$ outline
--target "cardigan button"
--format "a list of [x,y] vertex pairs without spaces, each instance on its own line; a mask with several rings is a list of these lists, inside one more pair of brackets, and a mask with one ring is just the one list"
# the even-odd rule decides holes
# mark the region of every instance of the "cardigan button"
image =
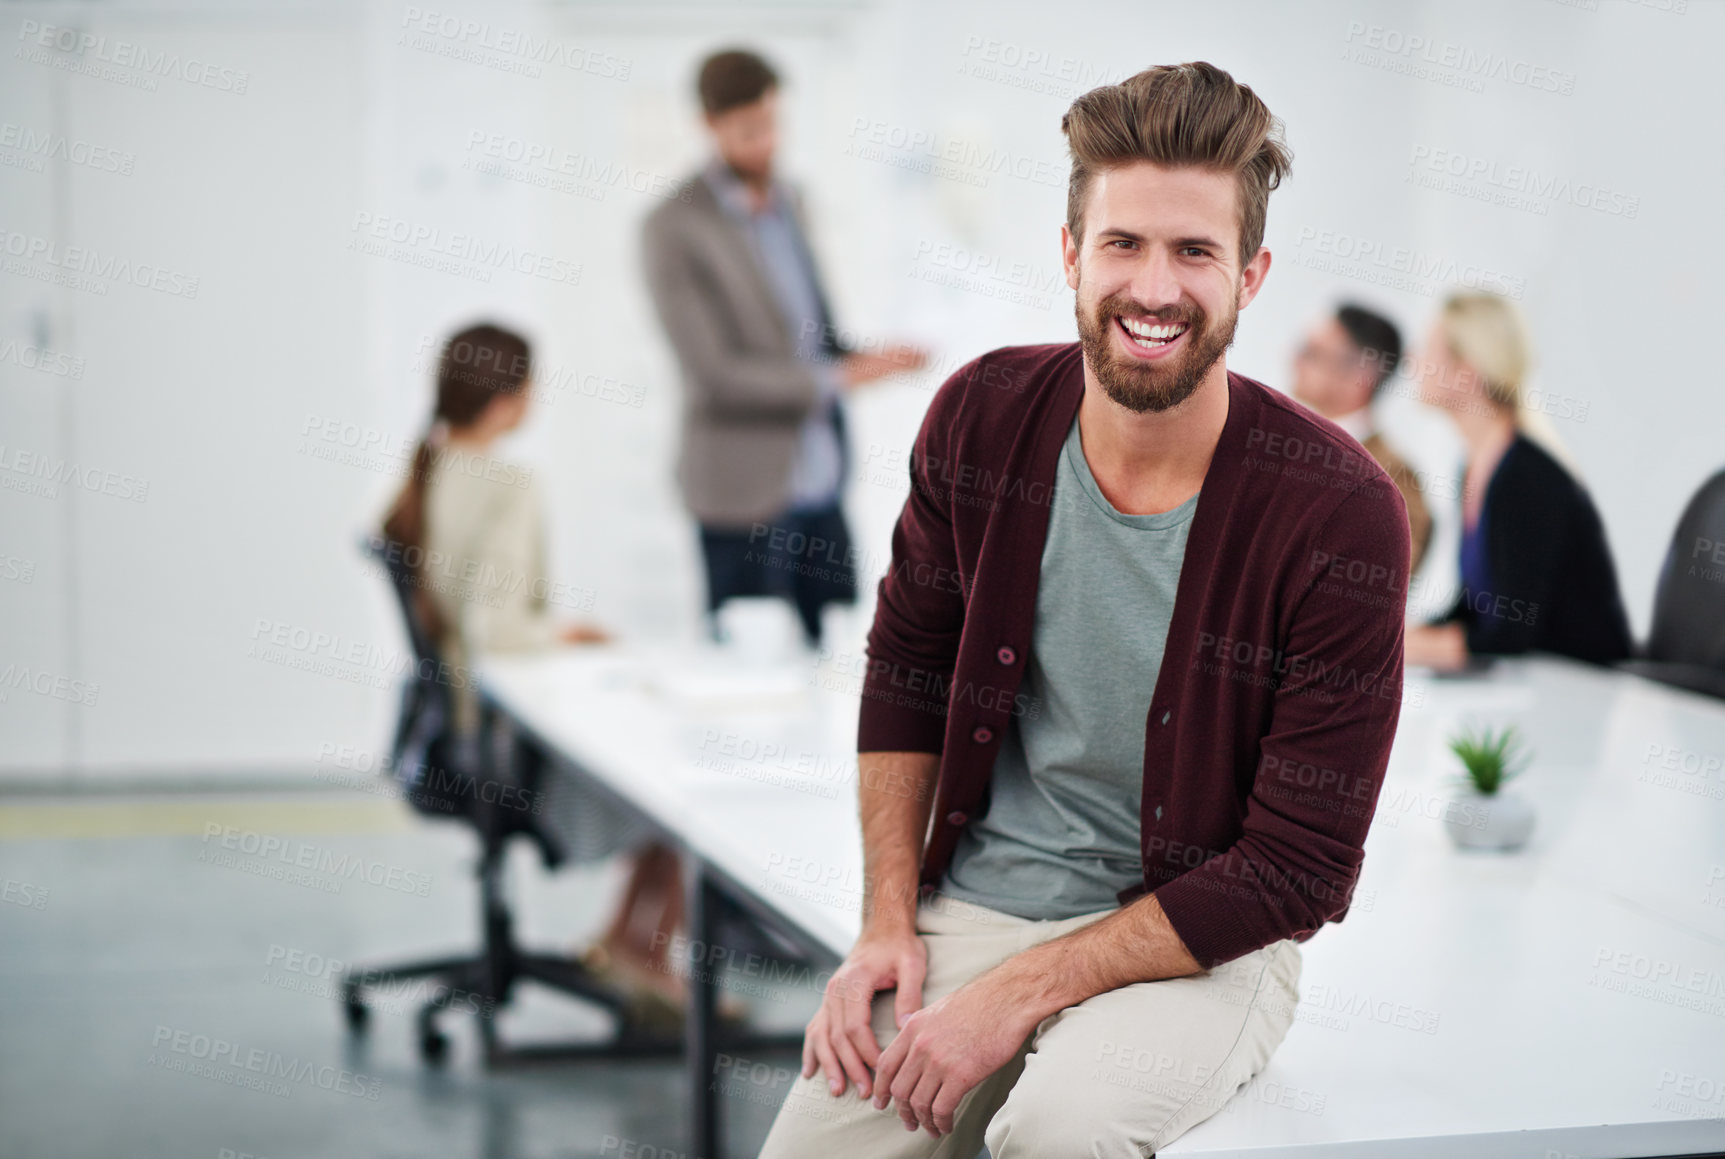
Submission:
[[1164,713],[1161,723],[1165,725],[1168,724],[1171,717],[1171,710],[1169,710]]
[[1010,646],[1002,646],[997,652],[997,659],[1001,664],[1010,666],[1015,663],[1017,658],[1016,653]]
[[948,824],[956,827],[961,826],[967,821],[967,816],[964,812],[958,811],[954,811],[949,813],[946,819]]
[[986,726],[978,726],[973,732],[972,737],[973,741],[979,744],[986,744],[993,738],[993,731]]

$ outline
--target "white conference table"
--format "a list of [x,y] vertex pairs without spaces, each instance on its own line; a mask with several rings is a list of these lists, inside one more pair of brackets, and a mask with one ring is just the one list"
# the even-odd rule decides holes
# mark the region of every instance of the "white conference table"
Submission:
[[[1401,722],[1351,913],[1305,942],[1299,1015],[1270,1065],[1223,1110],[1162,1151],[1168,1155],[1279,1157],[1338,1156],[1576,1159],[1725,1153],[1725,704],[1628,676],[1552,659],[1503,660],[1485,675],[1444,679],[1410,669]],[[607,645],[527,659],[487,660],[478,671],[486,696],[540,742],[673,834],[702,866],[837,958],[858,932],[863,867],[855,804],[855,729],[861,666],[854,654],[821,665],[742,663],[715,650],[623,650]],[[1440,821],[1455,775],[1445,739],[1465,723],[1518,724],[1536,759],[1513,786],[1539,813],[1531,843],[1513,854],[1459,851]]]

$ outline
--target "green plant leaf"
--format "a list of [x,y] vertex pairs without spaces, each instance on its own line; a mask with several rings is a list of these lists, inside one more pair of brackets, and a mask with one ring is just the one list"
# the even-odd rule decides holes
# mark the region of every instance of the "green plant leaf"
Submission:
[[1530,758],[1514,725],[1507,725],[1498,730],[1483,726],[1467,725],[1449,739],[1449,748],[1460,761],[1467,777],[1480,794],[1488,796],[1497,793],[1504,783],[1524,770]]

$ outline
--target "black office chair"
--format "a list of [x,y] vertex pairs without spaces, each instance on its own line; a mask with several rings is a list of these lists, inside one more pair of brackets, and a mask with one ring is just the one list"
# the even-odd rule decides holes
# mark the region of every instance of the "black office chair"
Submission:
[[1725,699],[1725,473],[1723,469],[1702,485],[1682,514],[1664,562],[1656,591],[1650,636],[1640,655],[1622,666],[1647,678]]
[[[548,869],[564,860],[560,848],[531,806],[539,797],[547,766],[543,753],[503,729],[488,710],[478,738],[460,739],[452,729],[451,672],[443,663],[417,603],[418,580],[401,545],[376,535],[364,541],[362,550],[385,569],[402,611],[416,664],[404,685],[390,768],[411,808],[430,816],[459,819],[475,827],[482,843],[477,872],[482,912],[482,944],[476,954],[349,971],[343,980],[343,1001],[350,1030],[363,1034],[369,1015],[365,991],[420,977],[432,979],[431,995],[417,1015],[420,1054],[427,1063],[438,1064],[447,1056],[449,1041],[436,1024],[440,1012],[451,1007],[477,1013],[487,1061],[494,1064],[531,1058],[615,1057],[676,1054],[682,1050],[682,1036],[653,1031],[637,1022],[629,998],[572,959],[528,952],[515,943],[502,880],[504,854],[509,838],[520,836],[534,843]],[[617,1032],[608,1041],[512,1049],[498,1042],[494,1019],[521,979],[530,979],[603,1008],[617,1019]]]

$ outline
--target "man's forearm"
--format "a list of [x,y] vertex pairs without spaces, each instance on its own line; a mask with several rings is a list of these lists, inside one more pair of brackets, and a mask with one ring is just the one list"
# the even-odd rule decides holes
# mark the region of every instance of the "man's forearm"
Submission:
[[858,755],[858,792],[864,850],[865,890],[863,914],[865,930],[914,928],[922,854],[940,758],[938,754],[914,752],[871,752]]
[[1154,894],[1143,896],[1106,917],[1071,933],[1033,946],[995,968],[996,982],[1008,987],[1026,1007],[1026,1017],[1036,1021],[1094,996],[1138,982],[1153,981],[1199,973],[1201,969],[1169,921]]

